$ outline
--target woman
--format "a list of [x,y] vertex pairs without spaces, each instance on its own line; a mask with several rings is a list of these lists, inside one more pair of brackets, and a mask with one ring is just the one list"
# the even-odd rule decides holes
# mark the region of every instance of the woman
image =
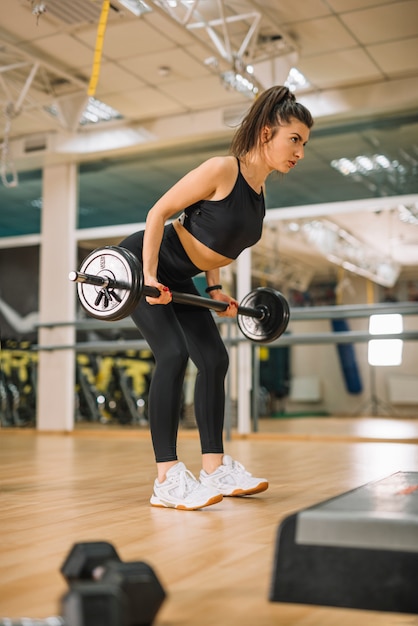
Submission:
[[[228,367],[228,355],[212,314],[208,309],[172,303],[170,290],[198,294],[192,277],[205,271],[207,284],[206,291],[212,299],[226,302],[228,307],[220,316],[233,317],[237,315],[238,301],[223,292],[220,282],[220,268],[229,264],[246,248],[255,244],[261,237],[265,209],[263,192],[266,179],[271,172],[289,173],[303,157],[313,120],[309,112],[286,87],[276,86],[267,90],[257,98],[238,129],[231,144],[231,155],[211,158],[187,174],[160,198],[148,213],[145,230],[130,236],[120,244],[135,253],[143,264],[144,284],[160,289],[160,296],[142,298],[132,317],[154,354],[155,366],[149,394],[149,420],[157,468],[151,505],[189,510],[197,509],[219,502],[223,496],[242,496],[261,492],[269,487],[266,479],[253,477],[241,464],[224,454],[223,441],[224,401],[224,382]],[[178,460],[176,446],[184,376],[189,356],[197,368],[194,405],[201,445],[202,465],[199,480]],[[181,212],[180,216],[171,224],[165,223]]]

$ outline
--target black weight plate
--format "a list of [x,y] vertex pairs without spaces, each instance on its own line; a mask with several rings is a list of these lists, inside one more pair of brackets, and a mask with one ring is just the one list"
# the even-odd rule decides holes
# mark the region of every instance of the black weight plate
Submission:
[[242,315],[238,314],[237,322],[242,333],[249,339],[255,342],[264,343],[269,343],[280,337],[287,327],[290,315],[289,306],[285,297],[279,292],[270,288],[257,288],[245,296],[239,306],[252,309],[260,309],[265,313],[261,319],[247,315]]
[[129,250],[116,246],[106,246],[94,250],[85,258],[80,268],[80,272],[88,274],[103,276],[115,280],[118,286],[114,288],[109,288],[110,299],[105,294],[99,295],[103,288],[85,283],[77,283],[78,296],[83,307],[90,316],[101,320],[114,321],[128,317],[134,310],[141,296],[143,288],[143,278],[141,262]]

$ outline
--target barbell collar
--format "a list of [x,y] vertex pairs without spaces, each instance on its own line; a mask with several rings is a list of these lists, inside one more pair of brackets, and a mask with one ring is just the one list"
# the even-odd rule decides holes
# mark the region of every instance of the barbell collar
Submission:
[[73,271],[69,273],[69,277],[70,281],[88,284],[104,288],[108,288],[112,289],[117,288],[122,288],[126,289],[126,286],[122,286],[118,284],[112,277],[105,275],[95,275],[87,274],[80,272]]
[[[83,283],[99,287],[106,289],[107,288],[112,290],[116,289],[129,290],[132,288],[129,284],[116,280],[112,277],[105,274],[97,275],[88,274],[81,272],[71,271],[69,274],[69,280],[73,282]],[[152,295],[151,293],[146,295]]]
[[266,318],[269,315],[267,307],[260,305],[253,308],[242,306],[240,305],[238,308],[238,314],[262,320]]

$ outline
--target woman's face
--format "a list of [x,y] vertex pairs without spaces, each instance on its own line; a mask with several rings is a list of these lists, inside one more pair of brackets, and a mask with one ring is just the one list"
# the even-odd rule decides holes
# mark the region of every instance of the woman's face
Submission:
[[310,132],[309,128],[304,124],[295,118],[292,118],[289,124],[284,124],[277,127],[274,135],[271,139],[271,130],[266,128],[263,146],[264,155],[267,165],[271,171],[278,171],[285,174],[295,167],[299,160],[304,159],[304,148],[309,138]]

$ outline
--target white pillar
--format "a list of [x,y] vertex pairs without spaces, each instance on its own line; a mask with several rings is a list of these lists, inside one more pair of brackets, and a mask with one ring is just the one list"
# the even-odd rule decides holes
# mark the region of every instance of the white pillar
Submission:
[[[41,324],[56,322],[72,322],[75,318],[75,309],[76,289],[68,278],[69,271],[76,268],[76,245],[75,241],[77,194],[77,164],[61,164],[44,167],[43,176],[43,195],[41,233],[40,264],[39,316]],[[74,424],[75,371],[75,354],[73,348],[63,350],[39,351],[37,399],[37,429],[45,431],[72,431]],[[42,346],[73,345],[75,340],[75,330],[73,326],[59,326],[51,328],[41,328],[38,335],[38,343]]]
[[[237,360],[238,364],[238,388],[237,409],[238,413],[237,424],[237,429],[240,434],[246,434],[251,432],[251,388],[252,384],[251,367],[251,344],[247,341],[238,343],[238,356]],[[245,249],[238,258],[237,263],[237,298],[240,302],[251,289],[251,249]]]

